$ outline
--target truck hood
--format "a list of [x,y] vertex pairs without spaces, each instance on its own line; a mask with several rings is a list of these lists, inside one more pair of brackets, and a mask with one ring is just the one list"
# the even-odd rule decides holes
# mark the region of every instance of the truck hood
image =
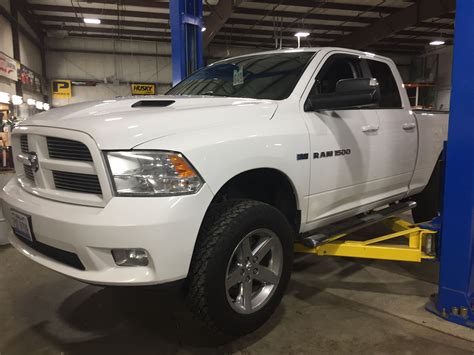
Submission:
[[43,126],[80,131],[90,135],[96,142],[100,149],[130,149],[151,140],[188,131],[205,129],[213,126],[251,124],[253,120],[270,119],[273,115],[277,107],[277,103],[270,100],[200,96],[154,96],[143,98],[133,97],[76,104],[66,106],[38,114],[24,121],[19,125],[26,126]]

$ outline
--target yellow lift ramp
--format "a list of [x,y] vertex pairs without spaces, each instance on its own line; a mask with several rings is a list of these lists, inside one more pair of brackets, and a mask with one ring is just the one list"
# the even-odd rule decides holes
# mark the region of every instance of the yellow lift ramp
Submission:
[[[420,227],[395,216],[416,206],[416,202],[403,202],[372,213],[355,217],[338,224],[325,227],[318,230],[311,234],[305,235],[294,246],[295,252],[308,253],[324,256],[332,256],[362,258],[417,262],[436,259],[436,241],[437,231]],[[351,235],[356,231],[377,223],[383,223],[390,233],[364,240],[350,240]]]

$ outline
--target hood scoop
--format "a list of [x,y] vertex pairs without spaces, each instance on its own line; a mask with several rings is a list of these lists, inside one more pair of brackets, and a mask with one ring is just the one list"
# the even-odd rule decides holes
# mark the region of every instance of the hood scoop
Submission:
[[175,100],[141,100],[131,105],[132,108],[143,107],[167,107],[175,103]]

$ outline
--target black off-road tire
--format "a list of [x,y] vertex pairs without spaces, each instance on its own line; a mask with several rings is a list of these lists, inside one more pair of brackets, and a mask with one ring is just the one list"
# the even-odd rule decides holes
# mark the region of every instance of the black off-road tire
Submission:
[[[212,207],[206,216],[200,231],[195,249],[188,279],[187,301],[195,316],[203,322],[208,330],[212,333],[235,336],[247,334],[260,327],[271,317],[281,300],[288,284],[291,273],[293,254],[293,230],[282,213],[272,206],[258,201],[248,200],[237,200],[222,203]],[[258,228],[266,228],[275,233],[280,241],[283,249],[283,263],[281,277],[273,295],[263,307],[250,314],[242,314],[235,311],[229,304],[226,294],[225,282],[227,266],[235,248],[248,233]]]

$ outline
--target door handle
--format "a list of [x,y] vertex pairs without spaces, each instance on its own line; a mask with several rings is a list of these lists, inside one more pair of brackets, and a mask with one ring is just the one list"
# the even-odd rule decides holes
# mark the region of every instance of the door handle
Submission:
[[414,123],[404,123],[402,126],[403,129],[406,130],[410,130],[416,128],[416,124]]
[[364,125],[366,126],[362,126],[362,131],[367,133],[372,132],[376,132],[380,129],[379,128],[378,126],[368,125]]

